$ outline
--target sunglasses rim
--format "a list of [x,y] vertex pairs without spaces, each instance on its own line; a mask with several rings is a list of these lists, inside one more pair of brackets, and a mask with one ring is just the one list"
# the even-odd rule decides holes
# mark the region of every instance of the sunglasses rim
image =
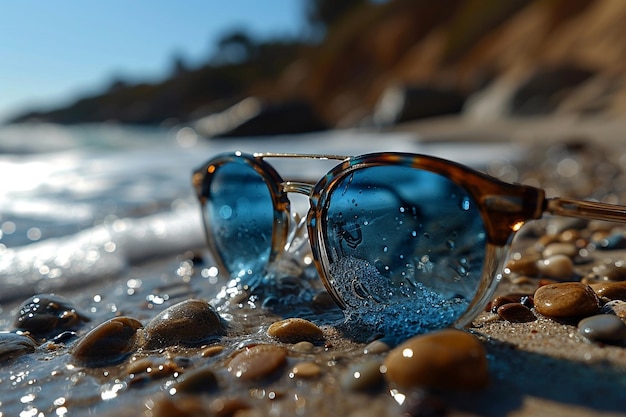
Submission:
[[[458,163],[427,155],[389,152],[366,154],[349,158],[338,164],[316,183],[311,193],[311,207],[307,216],[307,222],[314,262],[325,287],[337,304],[343,309],[351,308],[342,298],[331,281],[335,280],[329,270],[331,263],[329,259],[324,223],[332,196],[340,182],[355,171],[380,166],[397,166],[416,169],[433,173],[442,176],[465,191],[477,206],[486,233],[485,252],[479,284],[466,310],[452,325],[459,327],[465,326],[480,312],[494,292],[501,277],[501,273],[510,244],[515,234],[525,221],[542,216],[541,205],[544,195],[542,190],[527,186],[506,183]],[[504,199],[498,204],[493,204],[497,197]]]
[[287,239],[290,204],[287,193],[283,192],[281,185],[284,181],[275,169],[261,158],[257,158],[253,155],[239,152],[225,153],[217,155],[202,166],[194,171],[192,181],[201,205],[205,237],[209,249],[219,270],[231,272],[224,262],[224,258],[211,232],[212,226],[207,212],[206,205],[211,196],[210,183],[214,173],[222,166],[232,163],[246,166],[253,169],[260,177],[267,187],[272,201],[273,217],[271,246],[267,264],[273,262],[278,254],[282,249]]

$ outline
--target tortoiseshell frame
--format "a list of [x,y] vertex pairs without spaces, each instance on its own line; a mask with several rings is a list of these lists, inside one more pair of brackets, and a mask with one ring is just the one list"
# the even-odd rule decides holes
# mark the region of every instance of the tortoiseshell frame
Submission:
[[[465,189],[478,205],[487,233],[487,244],[482,277],[475,296],[467,310],[453,325],[457,327],[463,327],[476,317],[493,294],[499,280],[506,253],[515,234],[525,222],[542,217],[543,213],[590,219],[626,222],[626,206],[615,205],[579,200],[560,198],[547,199],[542,189],[524,185],[507,183],[460,164],[431,156],[403,153],[376,153],[353,157],[336,155],[258,153],[253,155],[236,152],[217,156],[194,172],[192,181],[200,202],[204,206],[210,197],[210,185],[212,174],[219,166],[229,163],[239,163],[249,165],[263,178],[270,192],[274,207],[274,221],[270,263],[283,249],[287,239],[290,204],[287,194],[293,192],[307,195],[311,203],[307,218],[308,232],[315,264],[325,288],[342,309],[347,307],[335,289],[329,274],[328,249],[325,240],[326,214],[332,192],[342,179],[355,170],[383,165],[407,166],[440,174]],[[295,181],[285,181],[265,159],[269,158],[299,158],[342,161],[315,184]],[[216,258],[220,270],[226,270],[219,251],[209,232],[211,226],[203,207],[203,216],[208,246]]]

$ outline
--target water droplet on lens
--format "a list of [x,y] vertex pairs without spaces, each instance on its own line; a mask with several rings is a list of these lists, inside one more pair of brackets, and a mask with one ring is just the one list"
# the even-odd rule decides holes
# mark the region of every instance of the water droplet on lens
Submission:
[[471,203],[470,199],[466,196],[461,200],[460,205],[461,210],[465,211],[469,211],[471,207]]
[[233,213],[233,209],[229,206],[227,205],[223,205],[219,210],[220,217],[225,220],[229,219],[232,215]]

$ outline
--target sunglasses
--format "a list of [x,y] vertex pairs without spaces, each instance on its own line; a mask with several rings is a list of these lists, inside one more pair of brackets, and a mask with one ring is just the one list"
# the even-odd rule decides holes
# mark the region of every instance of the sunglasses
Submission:
[[[290,192],[308,195],[310,206],[306,222],[314,263],[327,291],[341,308],[383,311],[389,309],[414,312],[422,317],[419,332],[452,326],[463,327],[476,317],[493,295],[512,239],[525,222],[540,218],[544,213],[589,219],[626,222],[626,207],[595,202],[563,198],[546,198],[542,189],[524,185],[506,183],[460,164],[431,156],[402,153],[376,153],[353,157],[334,155],[307,155],[266,153],[248,154],[237,152],[217,155],[193,173],[193,184],[201,204],[207,241],[219,269],[240,280],[264,270],[284,250],[288,237],[290,214]],[[341,161],[316,183],[284,180],[266,160],[273,158],[295,158],[319,160]]]

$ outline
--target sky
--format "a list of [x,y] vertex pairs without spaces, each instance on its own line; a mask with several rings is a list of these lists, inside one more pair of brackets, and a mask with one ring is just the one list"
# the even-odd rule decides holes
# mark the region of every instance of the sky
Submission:
[[304,0],[101,0],[19,0],[1,2],[0,7],[0,122],[24,110],[43,110],[70,103],[80,96],[101,91],[115,78],[132,81],[156,81],[164,78],[171,70],[174,56],[179,56],[190,66],[198,65],[209,58],[215,50],[216,42],[227,32],[242,28],[249,34],[260,38],[293,37],[300,35],[304,27]]

